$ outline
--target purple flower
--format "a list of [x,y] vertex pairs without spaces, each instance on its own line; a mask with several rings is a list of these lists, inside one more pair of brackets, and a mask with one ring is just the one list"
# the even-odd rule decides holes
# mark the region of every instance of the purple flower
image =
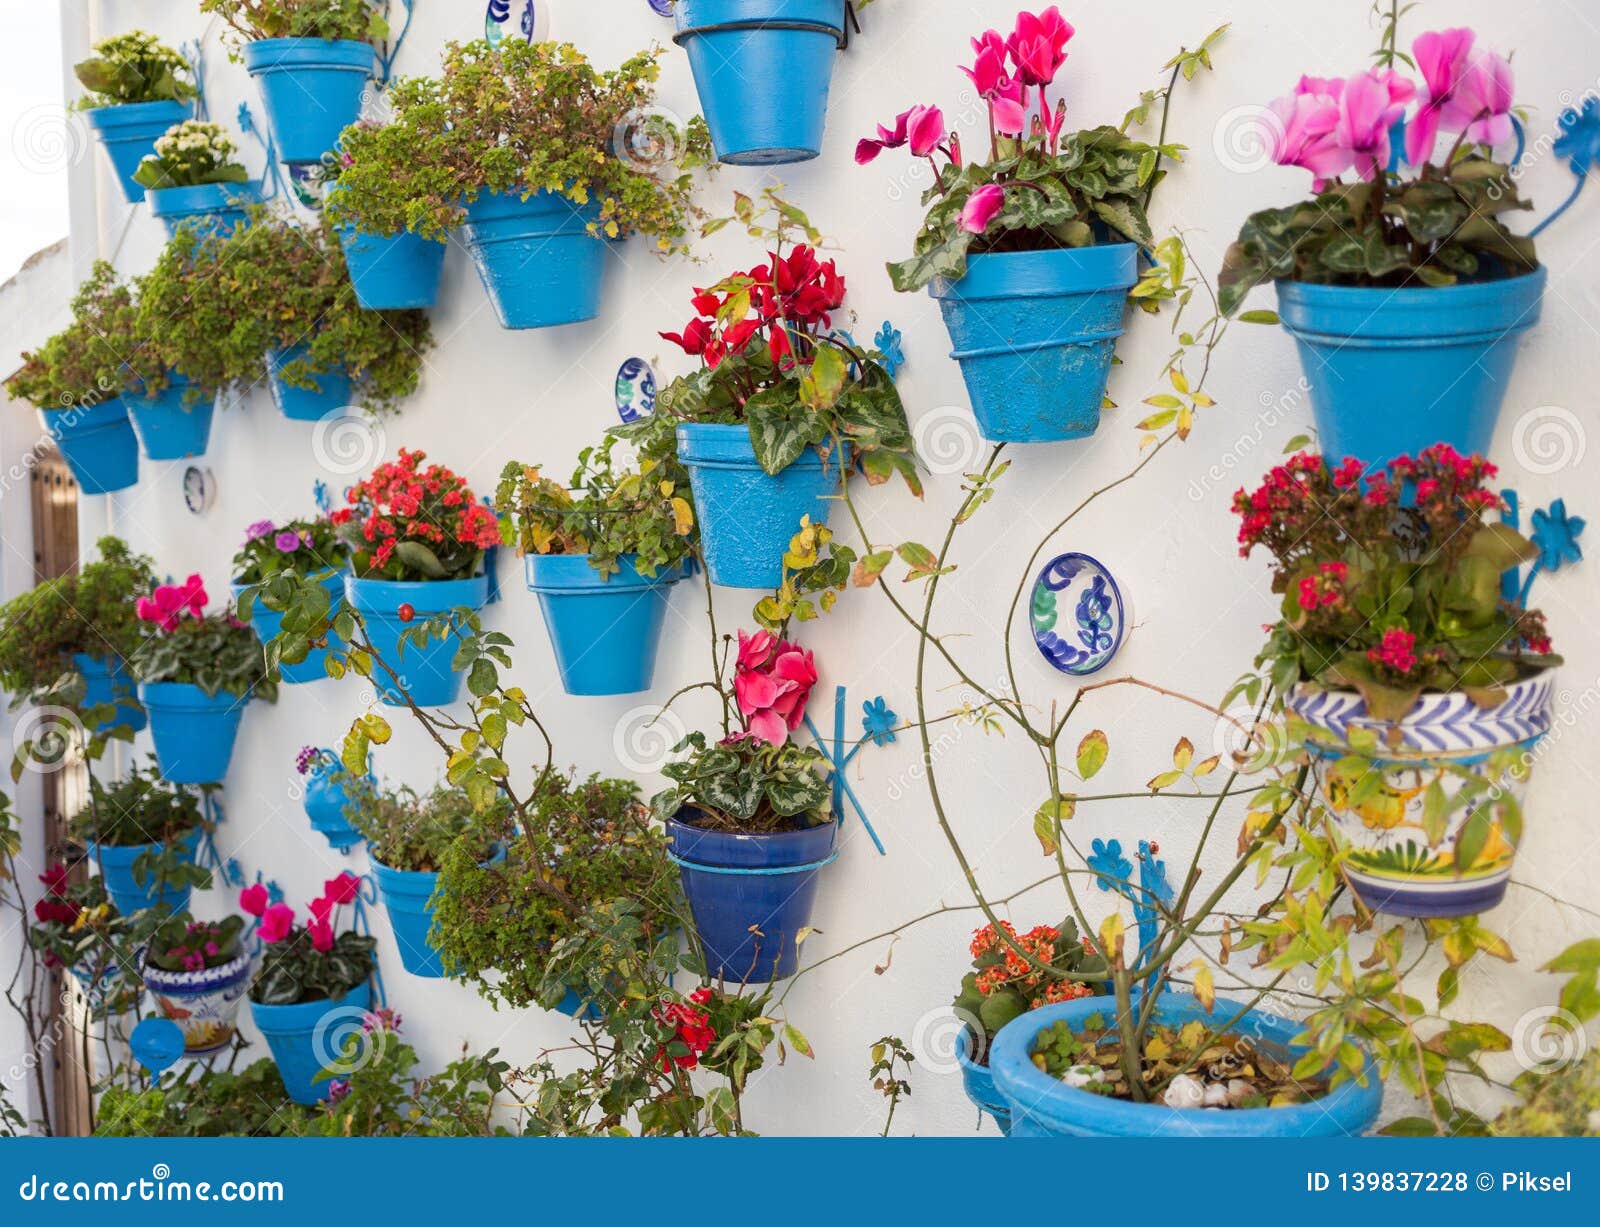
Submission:
[[283,553],[293,553],[301,546],[301,540],[298,534],[292,530],[284,530],[276,535],[274,542],[276,548]]
[[246,532],[246,545],[273,532],[275,527],[271,521],[264,520],[255,522],[248,526]]
[[305,775],[310,769],[321,758],[321,752],[319,748],[311,746],[305,746],[298,753],[296,757],[296,766],[298,774]]
[[340,1078],[333,1078],[328,1082],[328,1103],[336,1103],[342,1100],[349,1092],[349,1084],[347,1080]]

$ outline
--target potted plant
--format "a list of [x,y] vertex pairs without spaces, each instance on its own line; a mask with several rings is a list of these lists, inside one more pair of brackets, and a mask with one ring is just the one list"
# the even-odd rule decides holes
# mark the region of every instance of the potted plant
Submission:
[[360,889],[359,879],[347,872],[324,883],[324,893],[309,905],[309,918],[303,926],[296,922],[293,907],[271,900],[267,889],[259,883],[240,892],[240,908],[258,920],[253,932],[263,945],[249,993],[251,1018],[267,1043],[292,1101],[315,1105],[327,1096],[329,1085],[317,1075],[339,1057],[343,1036],[371,1005],[370,978],[376,969],[376,939],[348,930],[339,932],[340,909],[355,902]]
[[1528,777],[1526,754],[1550,729],[1554,719],[1554,657],[1541,613],[1503,598],[1503,573],[1539,555],[1535,546],[1506,524],[1485,519],[1505,504],[1488,485],[1497,470],[1479,456],[1463,457],[1445,443],[1371,473],[1354,457],[1331,468],[1317,455],[1302,452],[1271,471],[1260,488],[1235,495],[1243,555],[1260,546],[1274,557],[1273,590],[1283,596],[1283,614],[1261,656],[1311,752],[1324,799],[1336,822],[1350,884],[1369,907],[1400,916],[1446,917],[1473,914],[1494,906],[1504,896],[1522,823],[1519,802]]
[[314,829],[323,834],[331,846],[343,854],[362,841],[363,835],[350,821],[351,812],[359,803],[361,787],[376,788],[376,783],[369,771],[363,776],[355,776],[346,769],[332,750],[306,746],[296,756],[296,771],[304,780],[303,805]]
[[103,876],[82,876],[74,882],[74,866],[59,862],[50,864],[38,878],[45,891],[34,901],[27,929],[28,942],[49,969],[65,969],[79,983],[97,1016],[124,1014],[137,1005],[137,993],[129,989],[129,978],[123,975],[122,958],[127,941],[135,940],[138,917],[125,917],[108,896]]
[[74,66],[74,74],[88,93],[74,105],[81,111],[108,154],[125,198],[133,204],[144,199],[144,189],[133,177],[143,159],[152,153],[156,139],[180,122],[191,117],[197,91],[192,80],[192,68],[180,53],[140,29],[101,40],[92,47],[94,55]]
[[447,46],[439,78],[401,78],[386,93],[393,115],[381,139],[354,142],[327,209],[333,221],[367,235],[395,235],[402,229],[433,240],[458,227],[504,327],[537,328],[584,321],[598,315],[607,242],[645,233],[663,254],[683,249],[694,212],[690,171],[710,154],[703,121],[692,120],[682,132],[651,130],[660,139],[641,152],[613,149],[618,135],[653,107],[658,51],[640,53],[610,72],[597,70],[569,44],[508,40],[494,47],[483,40]]
[[374,44],[387,37],[386,4],[380,0],[206,0],[201,0],[200,12],[220,16],[243,41],[242,58],[248,72],[257,82],[280,159],[292,165],[318,162],[334,146],[342,129],[357,118],[375,67]]
[[975,930],[970,945],[972,964],[952,1005],[959,1019],[965,1024],[957,1042],[957,1055],[967,1096],[980,1111],[990,1116],[1005,1134],[1011,1131],[1010,1105],[995,1087],[988,1059],[995,1037],[1005,1025],[1033,1008],[1095,995],[1094,985],[1072,976],[1076,971],[1105,972],[1105,962],[1079,934],[1075,921],[1068,917],[1057,926],[1039,925],[1019,935],[1008,922],[998,922],[1009,938],[1031,956],[1031,962],[1019,957],[997,937],[994,923]]
[[136,603],[136,615],[145,625],[145,638],[133,663],[162,775],[174,784],[217,783],[225,778],[245,706],[254,698],[276,701],[277,679],[265,668],[261,646],[253,631],[224,610],[207,616],[203,611],[209,599],[200,576],[194,573],[181,585],[160,585]]
[[611,455],[611,437],[598,447],[583,449],[568,487],[541,476],[540,469],[511,461],[503,471],[495,499],[503,541],[525,557],[528,589],[537,594],[565,692],[577,695],[623,694],[649,690],[672,585],[687,576],[693,549],[694,515],[673,474],[646,458],[638,472],[616,472]]
[[[1460,28],[1422,34],[1407,58],[1394,49],[1392,23],[1379,65],[1347,78],[1302,78],[1294,93],[1271,103],[1273,160],[1313,174],[1313,200],[1250,215],[1227,254],[1219,281],[1219,305],[1233,314],[1256,284],[1275,281],[1281,320],[1297,343],[1323,450],[1330,457],[1356,456],[1379,470],[1395,457],[1415,455],[1435,442],[1447,442],[1463,455],[1486,453],[1513,368],[1518,337],[1537,322],[1546,276],[1531,238],[1510,232],[1504,218],[1524,207],[1512,172],[1495,152],[1513,138],[1513,77],[1509,62]],[[1421,84],[1395,69],[1400,59],[1415,65]],[[1403,124],[1403,142],[1391,134]]]
[[152,213],[163,220],[170,234],[187,225],[204,234],[227,233],[245,219],[248,206],[261,200],[260,184],[250,180],[244,166],[234,159],[238,148],[225,129],[215,123],[190,119],[175,124],[156,140],[152,152],[141,161],[134,174],[134,181],[145,188]]
[[77,708],[98,736],[121,728],[128,737],[145,727],[145,717],[126,666],[139,647],[141,625],[134,613],[134,600],[154,583],[151,559],[134,553],[117,537],[104,537],[95,545],[99,558],[82,564],[77,572],[49,579],[0,606],[0,688],[10,695],[13,708],[29,701],[46,706],[66,703]]
[[164,781],[154,765],[143,770],[135,766],[124,781],[105,785],[91,774],[86,806],[69,824],[73,837],[83,841],[88,859],[98,870],[111,901],[124,917],[157,907],[174,914],[186,910],[192,886],[209,884],[209,873],[194,863],[204,827],[200,796]]
[[141,972],[146,991],[150,994],[160,1015],[177,1023],[184,1033],[184,1054],[191,1056],[206,1055],[224,1049],[234,1037],[236,1015],[249,986],[254,958],[242,941],[244,918],[232,915],[220,921],[200,921],[185,913],[168,917],[151,936],[145,950]]
[[[663,388],[655,414],[618,433],[647,440],[676,425],[676,454],[689,473],[708,574],[713,583],[744,588],[777,588],[784,581],[784,556],[804,523],[823,525],[848,470],[859,467],[874,485],[900,473],[914,492],[921,493],[905,410],[879,352],[862,349],[833,327],[847,288],[833,261],[820,261],[815,246],[821,237],[800,212],[768,190],[765,203],[777,222],[767,229],[750,198],[737,196],[735,214],[755,236],[773,243],[767,261],[695,292],[694,316],[681,332],[660,334],[701,361],[701,368]],[[796,230],[808,241],[790,244]]]
[[398,460],[381,465],[346,495],[351,507],[337,509],[330,518],[351,550],[352,571],[345,579],[345,600],[360,619],[379,667],[373,673],[381,701],[392,706],[406,706],[406,693],[420,706],[442,706],[455,700],[463,680],[454,663],[455,621],[485,607],[490,592],[484,553],[499,542],[495,513],[478,501],[465,480],[440,464],[422,466],[427,454],[402,448]]
[[[274,579],[290,574],[325,588],[332,610],[342,605],[349,548],[326,515],[311,519],[298,519],[279,524],[264,520],[253,523],[247,528],[245,542],[233,560],[232,590],[237,617],[253,624],[262,643],[279,638],[286,617],[294,617],[274,595]],[[279,654],[277,673],[284,684],[302,684],[326,678],[325,661],[329,650],[337,650],[341,642],[334,634],[310,643],[302,660],[291,661]]]
[[503,808],[480,814],[461,790],[441,785],[423,795],[408,787],[368,787],[359,779],[354,782],[355,802],[348,814],[367,842],[374,875],[405,969],[414,976],[438,978],[446,974],[429,931],[435,926],[432,904],[439,881],[439,872],[448,851],[459,844],[476,864],[495,864],[505,859]]

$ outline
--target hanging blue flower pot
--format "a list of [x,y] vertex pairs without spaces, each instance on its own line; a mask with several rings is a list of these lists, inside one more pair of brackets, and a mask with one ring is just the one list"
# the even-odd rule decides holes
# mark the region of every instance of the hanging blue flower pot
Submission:
[[357,231],[353,227],[341,226],[338,231],[349,273],[359,304],[369,310],[427,309],[434,306],[438,295],[447,244],[406,232],[384,236]]
[[190,397],[191,383],[185,378],[173,371],[165,389],[148,396],[127,394],[124,398],[133,427],[146,458],[157,461],[175,460],[201,456],[207,449],[215,408],[215,396]]
[[[800,931],[810,925],[821,869],[836,858],[837,823],[829,822],[805,830],[764,834],[741,834],[697,828],[675,818],[666,821],[670,857],[679,865],[682,883],[710,975],[734,983],[763,983],[792,976],[798,967]],[[685,809],[681,815],[691,817],[697,812]]]
[[[1010,1106],[1013,1138],[1074,1136],[1095,1137],[1216,1137],[1307,1138],[1360,1136],[1374,1124],[1381,1106],[1382,1084],[1376,1063],[1368,1056],[1364,1072],[1365,1086],[1351,1080],[1316,1100],[1302,1104],[1270,1108],[1180,1109],[1121,1100],[1070,1086],[1033,1065],[1030,1056],[1037,1035],[1060,1019],[1076,1030],[1093,1014],[1112,1022],[1116,1003],[1100,996],[1044,1006],[1019,1016],[998,1032],[989,1054],[995,1086]],[[1252,1009],[1233,1028],[1275,1056],[1290,1063],[1307,1049],[1294,1043],[1304,1024]],[[1163,993],[1154,1014],[1160,1024],[1179,1028],[1191,1021],[1214,1027],[1238,1011],[1220,998],[1209,1014],[1192,995]]]
[[138,480],[138,446],[124,400],[116,398],[94,405],[39,412],[39,420],[44,430],[52,437],[84,494],[104,494],[134,486]]
[[462,235],[503,328],[531,329],[581,322],[598,316],[606,254],[605,243],[587,229],[599,217],[600,207],[596,200],[581,206],[556,193],[541,191],[524,200],[520,192],[485,193],[467,207]]
[[738,165],[790,163],[816,158],[821,149],[829,91],[837,51],[845,45],[845,6],[842,0],[676,0],[677,43],[685,48],[716,153],[721,161]]
[[[89,862],[98,867],[108,895],[120,914],[130,916],[139,911],[159,906],[174,914],[188,909],[191,888],[166,885],[158,890],[151,876],[146,874],[142,882],[136,879],[133,864],[145,853],[159,854],[164,846],[159,843],[124,846],[98,844],[91,841],[84,844]],[[177,844],[181,862],[195,863],[202,831],[196,829],[183,837]]]
[[[444,972],[440,955],[428,936],[434,920],[431,901],[440,875],[434,872],[405,871],[393,869],[373,859],[371,863],[381,899],[387,912],[404,969],[413,976],[442,979]],[[506,849],[500,847],[484,865],[493,865],[505,861]]]
[[978,1064],[970,1055],[973,1038],[971,1029],[963,1029],[957,1039],[956,1056],[961,1072],[963,1088],[969,1100],[983,1113],[991,1117],[1004,1135],[1011,1132],[1011,1114],[1009,1104],[996,1088],[992,1072],[986,1064]]
[[108,154],[125,199],[133,204],[145,199],[145,189],[132,178],[143,159],[154,152],[155,142],[170,128],[193,117],[192,105],[173,101],[156,101],[96,107],[85,112],[86,121]]
[[363,41],[308,38],[275,38],[246,43],[242,51],[246,70],[256,79],[279,158],[289,164],[319,163],[324,154],[333,150],[343,129],[360,117],[363,95],[373,74],[375,62],[372,44]]
[[1061,250],[979,254],[969,258],[966,275],[956,281],[938,277],[928,289],[939,303],[983,438],[992,442],[1049,442],[1090,437],[1098,427],[1117,337],[1121,337],[1127,293],[1137,281],[1136,245],[1121,243]]
[[156,756],[162,777],[171,784],[221,783],[225,778],[248,697],[239,697],[224,691],[209,697],[197,686],[187,683],[141,682],[138,694],[147,712]]
[[812,448],[775,477],[766,473],[757,462],[747,426],[685,423],[677,426],[677,452],[690,474],[707,569],[712,583],[736,588],[775,589],[782,583],[783,558],[805,515],[815,524],[826,524],[833,499],[839,492],[842,467],[840,457],[831,454],[827,462]]
[[1334,462],[1353,456],[1373,467],[1444,441],[1464,455],[1487,454],[1514,366],[1519,337],[1538,321],[1548,271],[1542,267],[1518,277],[1444,287],[1398,289],[1317,285],[1285,280],[1277,282],[1280,318],[1295,339],[1310,395],[1322,453]]
[[[343,650],[343,641],[331,631],[324,646],[311,648],[303,662],[280,665],[280,678],[284,684],[303,684],[324,680],[327,676],[325,662],[329,651]],[[280,633],[284,614],[268,608],[258,595],[254,602],[251,623],[263,647]],[[330,571],[320,582],[330,595],[330,617],[337,614],[343,601],[344,587],[344,574]],[[230,587],[235,603],[246,586],[234,583]]]
[[146,728],[146,716],[138,701],[135,685],[120,661],[75,652],[71,658],[75,669],[84,676],[86,684],[82,707],[86,709],[103,705],[115,704],[117,710],[116,715],[98,724],[92,732],[104,734],[119,726],[136,733]]
[[359,985],[337,1001],[323,999],[287,1005],[264,1005],[251,1000],[250,1009],[252,1020],[265,1039],[289,1096],[295,1103],[309,1106],[319,1103],[330,1093],[330,1079],[316,1080],[323,1069],[340,1061],[344,1039],[358,1029],[371,1003],[370,981]]
[[[347,813],[357,804],[355,780],[331,751],[323,751],[323,758],[306,775],[303,805],[313,828],[324,836],[335,850],[345,854],[364,838],[358,829],[351,824]],[[376,782],[369,773],[365,778],[368,784],[374,786]]]
[[526,561],[527,589],[537,594],[564,689],[571,695],[617,695],[649,690],[672,585],[687,576],[683,566],[658,572],[652,579],[638,573],[635,554],[618,557],[619,571],[605,579],[590,564],[589,555],[528,555]]
[[[446,706],[458,697],[463,676],[451,666],[460,641],[453,634],[441,639],[429,638],[423,646],[400,642],[404,632],[461,606],[480,611],[488,600],[487,576],[480,575],[469,579],[431,582],[401,582],[345,577],[345,600],[364,620],[366,633],[377,656],[399,675],[400,685],[419,707]],[[372,680],[382,702],[391,706],[406,706],[405,699],[388,672],[375,661]]]
[[308,358],[309,348],[303,344],[269,352],[265,357],[269,389],[276,406],[284,417],[296,421],[317,421],[330,414],[338,414],[351,405],[352,385],[348,377],[340,370],[310,373],[309,378],[316,384],[314,388],[296,387],[285,382],[280,372],[293,361]]
[[162,219],[170,235],[176,235],[180,227],[186,225],[198,231],[202,237],[226,236],[246,220],[249,207],[262,201],[260,183],[251,181],[242,183],[219,183],[147,190],[147,197],[152,214]]
[[569,990],[556,1008],[557,1012],[583,1022],[599,1022],[604,1020],[604,1013],[597,1004],[591,1001],[586,1004],[583,998],[574,990]]

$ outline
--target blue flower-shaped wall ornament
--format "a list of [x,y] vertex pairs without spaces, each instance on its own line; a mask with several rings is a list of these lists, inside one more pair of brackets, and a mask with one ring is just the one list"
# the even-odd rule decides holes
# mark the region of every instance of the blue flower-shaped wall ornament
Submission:
[[[1511,603],[1526,608],[1534,581],[1541,573],[1554,573],[1565,566],[1581,562],[1583,557],[1578,540],[1586,525],[1584,518],[1568,514],[1564,498],[1558,498],[1547,508],[1532,512],[1529,537],[1539,554],[1525,572],[1520,568],[1509,569],[1502,578],[1502,597]],[[1514,529],[1521,529],[1521,504],[1516,490],[1502,490],[1501,494],[1506,508],[1501,517],[1503,523]]]
[[1096,883],[1102,891],[1125,891],[1125,883],[1133,868],[1132,863],[1123,856],[1120,841],[1115,839],[1107,841],[1096,838],[1091,843],[1091,854],[1087,859],[1087,865],[1097,873]]
[[1581,107],[1566,109],[1557,120],[1560,134],[1552,144],[1552,149],[1558,156],[1567,158],[1568,169],[1577,178],[1574,188],[1565,200],[1550,214],[1530,230],[1529,237],[1535,238],[1575,203],[1587,183],[1589,173],[1600,161],[1600,99],[1590,95]]
[[874,339],[874,346],[882,356],[881,364],[891,379],[895,378],[899,369],[904,365],[905,359],[902,344],[902,333],[889,322],[885,320]]
[[885,698],[880,696],[863,703],[863,726],[866,737],[875,745],[881,746],[896,741],[895,729],[898,719],[897,713],[888,708]]

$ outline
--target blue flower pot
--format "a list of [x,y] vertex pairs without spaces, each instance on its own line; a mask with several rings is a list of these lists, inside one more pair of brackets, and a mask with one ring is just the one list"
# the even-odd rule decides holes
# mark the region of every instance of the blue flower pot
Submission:
[[817,158],[822,144],[829,91],[836,53],[845,44],[845,6],[842,0],[676,0],[677,43],[685,49],[716,153],[721,161],[739,165],[791,163]]
[[[345,853],[362,841],[363,835],[350,823],[347,813],[357,803],[351,776],[341,765],[326,765],[310,772],[305,778],[303,805],[313,828],[324,836],[335,850]],[[366,778],[369,784],[376,785],[370,773]]]
[[[990,1067],[998,1090],[1011,1107],[1013,1138],[1075,1136],[1098,1137],[1231,1137],[1298,1138],[1360,1136],[1374,1124],[1381,1106],[1382,1085],[1376,1063],[1368,1057],[1364,1087],[1351,1080],[1317,1100],[1300,1105],[1273,1108],[1183,1109],[1124,1101],[1069,1086],[1033,1066],[1029,1056],[1036,1036],[1060,1018],[1073,1027],[1095,1013],[1109,1021],[1115,1016],[1115,1002],[1101,996],[1043,1006],[1018,1017],[998,1032],[990,1052]],[[1292,1042],[1304,1029],[1302,1024],[1257,1010],[1250,1010],[1234,1029],[1290,1061],[1307,1049]],[[1164,993],[1156,1007],[1156,1018],[1163,1024],[1179,1027],[1193,1019],[1211,1027],[1229,1018],[1237,1009],[1219,998],[1214,1013],[1208,1014],[1192,995]]]
[[330,1079],[316,1080],[318,1073],[340,1059],[344,1039],[359,1027],[371,1003],[371,986],[367,980],[336,1001],[324,999],[287,1005],[264,1005],[251,1000],[250,1009],[253,1022],[266,1041],[290,1098],[296,1103],[309,1106],[320,1102],[328,1096]]
[[285,418],[296,421],[318,421],[331,414],[340,415],[352,402],[352,383],[341,370],[312,373],[309,377],[317,386],[310,389],[293,386],[283,381],[280,371],[290,363],[308,357],[308,346],[298,345],[270,352],[265,357],[269,390],[275,405]]
[[147,190],[147,197],[152,214],[160,218],[173,236],[185,225],[198,231],[202,237],[225,237],[246,220],[248,208],[262,201],[260,182],[250,181],[242,183],[220,183]]
[[[281,665],[279,671],[281,681],[285,684],[307,684],[327,678],[325,663],[329,651],[343,650],[343,641],[330,631],[325,646],[312,648],[303,662]],[[280,633],[284,614],[267,608],[258,595],[255,601],[250,623],[263,647]],[[329,592],[331,601],[330,616],[336,615],[342,603],[344,574],[330,572],[322,581],[322,586]],[[235,583],[229,587],[235,601],[246,586]]]
[[1464,455],[1487,454],[1514,366],[1518,339],[1539,320],[1547,270],[1542,267],[1518,277],[1444,287],[1395,289],[1317,285],[1284,280],[1277,282],[1280,318],[1295,339],[1310,395],[1322,453],[1334,462],[1353,456],[1375,467],[1443,441]]
[[72,407],[38,413],[41,426],[53,439],[72,472],[84,494],[104,494],[134,486],[138,480],[138,445],[123,399],[117,398],[86,407]]
[[[98,867],[108,895],[120,914],[130,916],[137,912],[159,906],[174,914],[188,909],[191,892],[189,887],[164,886],[158,891],[149,875],[142,884],[134,878],[133,864],[146,852],[159,853],[162,847],[159,843],[125,846],[104,845],[90,841],[84,844],[89,861]],[[193,863],[197,855],[201,832],[196,828],[178,842],[183,862]]]
[[768,475],[757,462],[747,426],[685,423],[677,427],[677,452],[690,474],[707,569],[712,583],[735,588],[776,589],[782,582],[783,558],[805,515],[815,524],[826,523],[833,500],[841,488],[841,457],[832,454],[826,462],[811,448],[777,476]]
[[145,988],[155,1003],[157,1014],[178,1024],[183,1032],[186,1056],[208,1055],[226,1047],[233,1038],[238,1010],[249,989],[254,969],[254,955],[247,950],[225,964],[197,971],[170,971],[145,963],[141,972]]
[[1090,437],[1098,427],[1117,337],[1122,335],[1127,292],[1137,283],[1136,247],[1129,242],[1063,250],[980,254],[969,258],[966,275],[956,281],[938,277],[928,289],[940,305],[982,437],[992,442],[1049,442]]
[[132,178],[143,159],[154,152],[155,143],[170,128],[192,117],[193,105],[172,101],[157,101],[97,107],[84,113],[87,123],[108,154],[125,199],[133,204],[145,199],[145,189]]
[[969,1054],[973,1038],[971,1029],[964,1029],[957,1038],[956,1056],[961,1072],[964,1091],[971,1102],[983,1113],[991,1117],[1004,1134],[1011,1133],[1011,1113],[1009,1105],[996,1087],[993,1076],[988,1066],[976,1063]]
[[207,449],[215,408],[215,396],[189,397],[191,383],[174,371],[166,388],[150,396],[128,394],[124,398],[133,428],[146,458],[157,462],[202,456]]
[[[373,859],[371,864],[381,898],[390,919],[391,927],[404,969],[413,976],[442,979],[444,973],[440,955],[428,936],[433,923],[431,900],[437,886],[439,873],[395,870]],[[506,850],[500,847],[484,865],[498,864],[506,859]]]
[[349,273],[359,304],[369,310],[425,309],[434,306],[438,295],[447,244],[406,232],[390,236],[383,236],[357,231],[353,227],[341,226],[338,231]]
[[557,1012],[583,1022],[599,1022],[604,1020],[604,1013],[595,1002],[584,1003],[584,999],[575,991],[569,989],[566,995],[556,1008]]
[[139,697],[147,712],[157,761],[163,778],[173,784],[219,783],[225,779],[248,696],[238,697],[224,691],[209,697],[197,686],[188,683],[146,682],[139,685]]
[[699,829],[674,819],[666,821],[670,855],[679,866],[683,886],[710,976],[734,983],[763,983],[792,976],[799,966],[798,933],[810,925],[821,869],[835,858],[836,822],[800,831],[765,834],[740,834]]
[[649,690],[672,585],[687,574],[682,567],[661,571],[653,579],[641,575],[635,567],[636,555],[621,555],[618,572],[605,579],[590,565],[589,555],[527,555],[526,562],[527,589],[537,594],[564,689],[569,695],[619,695]]
[[118,714],[96,725],[94,733],[106,733],[119,726],[136,733],[146,728],[146,716],[138,701],[135,685],[120,661],[97,657],[83,653],[74,653],[71,658],[75,669],[85,677],[86,686],[82,705],[85,709],[114,703]]
[[[460,693],[462,674],[451,665],[460,642],[453,634],[441,639],[429,638],[423,646],[400,642],[402,634],[434,617],[463,606],[478,611],[488,602],[487,576],[480,575],[469,579],[432,582],[401,582],[345,577],[345,599],[364,620],[366,633],[376,654],[399,675],[400,683],[419,707],[444,706],[454,701]],[[405,699],[388,673],[375,661],[372,680],[382,702],[391,706],[406,706]],[[414,613],[410,622],[402,622],[399,612],[402,605],[410,605]]]
[[276,38],[245,43],[242,56],[247,72],[256,79],[279,158],[289,164],[318,163],[324,154],[334,149],[344,128],[360,118],[363,96],[375,68],[373,45],[363,41],[308,38]]
[[590,320],[598,316],[606,254],[605,242],[589,233],[588,226],[600,216],[598,201],[580,207],[559,194],[539,191],[524,201],[520,192],[485,193],[468,206],[461,233],[503,327],[510,329],[542,328]]

